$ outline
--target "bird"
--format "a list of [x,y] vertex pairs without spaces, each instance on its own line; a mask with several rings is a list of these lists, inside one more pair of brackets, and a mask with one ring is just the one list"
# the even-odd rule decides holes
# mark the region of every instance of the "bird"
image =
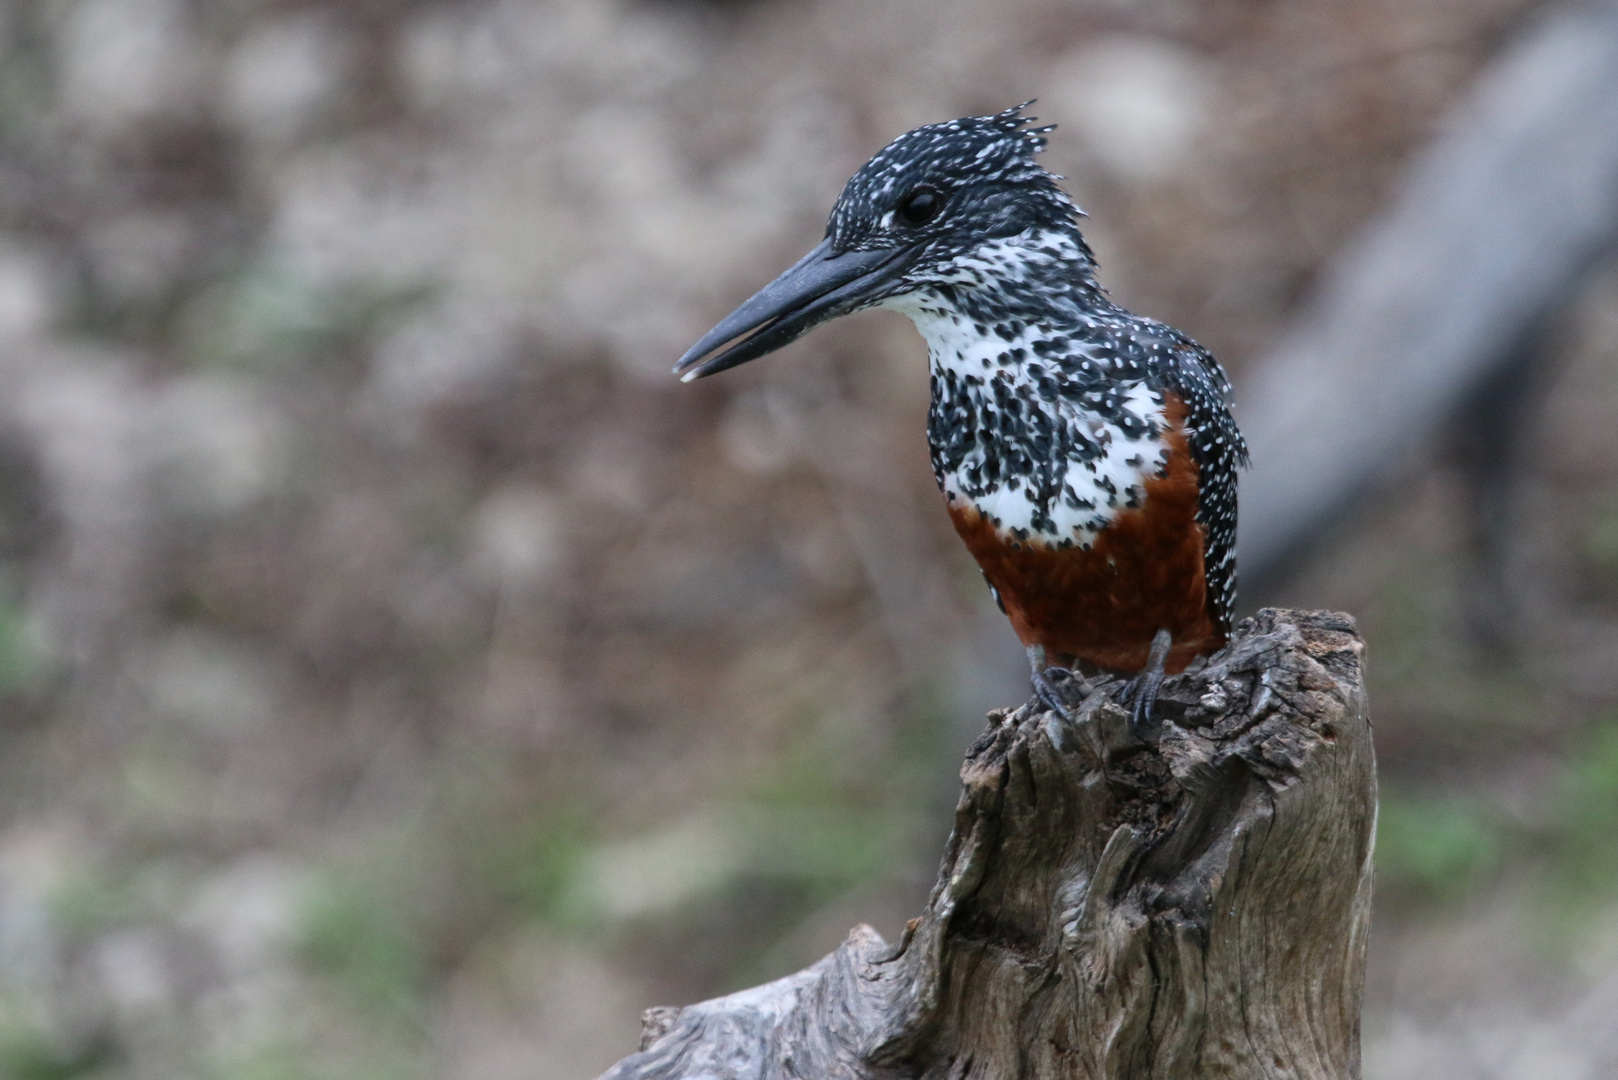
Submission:
[[927,426],[932,468],[949,516],[1026,651],[1036,698],[1060,714],[1067,711],[1058,684],[1073,664],[1126,677],[1121,699],[1137,732],[1149,725],[1162,680],[1229,641],[1235,600],[1238,471],[1248,463],[1247,447],[1231,412],[1232,384],[1209,350],[1165,323],[1134,314],[1112,301],[1097,280],[1097,260],[1078,227],[1085,214],[1037,158],[1055,124],[1036,128],[1029,101],[1001,112],[921,126],[898,137],[856,171],[835,202],[821,243],[700,338],[673,367],[684,382],[709,376],[776,351],[822,323],[857,310],[883,307],[909,316],[928,346],[931,395]]

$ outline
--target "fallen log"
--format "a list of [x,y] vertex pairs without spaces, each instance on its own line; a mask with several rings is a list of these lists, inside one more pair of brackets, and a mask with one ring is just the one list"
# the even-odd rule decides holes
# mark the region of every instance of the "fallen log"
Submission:
[[1359,1076],[1359,1028],[1376,800],[1374,762],[1361,668],[1362,645],[1349,618],[1340,614],[1264,609],[1200,670],[1169,680],[1159,698],[1157,730],[1137,739],[1115,699],[1118,680],[1069,681],[1072,711],[1064,717],[1034,705],[995,713],[965,759],[955,824],[929,904],[893,945],[862,925],[833,953],[803,971],[760,987],[684,1008],[653,1008],[644,1016],[642,1049],[608,1071],[601,1080],[1048,1080],[1218,1077],[1341,1080]]

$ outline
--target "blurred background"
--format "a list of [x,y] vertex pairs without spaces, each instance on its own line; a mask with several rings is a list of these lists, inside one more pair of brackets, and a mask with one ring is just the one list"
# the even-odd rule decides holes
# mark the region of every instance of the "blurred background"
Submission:
[[[1605,229],[1618,204],[1600,128],[1562,130],[1601,111],[1568,87],[1612,72],[1583,53],[1618,38],[1571,22],[1609,10],[1506,0],[265,0],[7,0],[0,8],[0,1078],[559,1079],[590,1077],[635,1048],[643,1007],[692,1001],[795,971],[865,921],[890,937],[922,906],[949,823],[958,758],[990,709],[1027,696],[1020,651],[941,512],[927,462],[925,348],[902,317],[860,314],[724,378],[680,387],[667,369],[696,336],[815,241],[844,179],[904,129],[1037,98],[1055,133],[1045,164],[1068,177],[1115,299],[1190,332],[1226,362],[1255,448],[1244,612],[1268,602],[1349,610],[1365,632],[1384,797],[1366,1023],[1367,1078],[1596,1078],[1618,1073],[1618,278]],[[1412,316],[1388,318],[1374,295],[1404,269]],[[1595,210],[1541,190],[1572,168]],[[1378,336],[1378,350],[1333,364],[1333,343]],[[1399,336],[1406,324],[1455,331],[1447,346]]]

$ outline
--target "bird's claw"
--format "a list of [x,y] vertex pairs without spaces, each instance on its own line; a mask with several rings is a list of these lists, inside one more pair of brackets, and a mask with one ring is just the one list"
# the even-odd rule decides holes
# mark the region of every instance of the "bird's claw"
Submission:
[[1119,702],[1128,708],[1130,732],[1143,740],[1151,725],[1157,696],[1165,677],[1162,668],[1154,670],[1149,668],[1126,683],[1119,696]]
[[1036,700],[1050,711],[1064,717],[1070,713],[1072,707],[1058,688],[1053,676],[1061,677],[1065,681],[1072,677],[1072,672],[1064,668],[1052,667],[1033,671],[1031,680]]
[[1144,741],[1151,727],[1153,710],[1165,676],[1166,661],[1172,645],[1172,638],[1167,630],[1159,630],[1151,642],[1147,664],[1141,672],[1127,683],[1119,696],[1120,703],[1129,706],[1131,733]]

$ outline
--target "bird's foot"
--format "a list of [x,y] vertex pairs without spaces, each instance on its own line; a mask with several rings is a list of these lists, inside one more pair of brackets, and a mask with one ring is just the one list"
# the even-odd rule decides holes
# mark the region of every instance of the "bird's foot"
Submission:
[[1071,695],[1064,690],[1076,683],[1080,697],[1087,692],[1088,684],[1075,672],[1062,666],[1048,666],[1048,659],[1045,647],[1031,644],[1026,650],[1030,667],[1030,677],[1036,700],[1047,709],[1061,716],[1068,716],[1073,706]]
[[1164,680],[1166,661],[1172,645],[1172,637],[1168,630],[1159,630],[1153,639],[1145,668],[1126,684],[1119,696],[1119,702],[1129,708],[1131,733],[1143,739],[1152,722],[1152,715],[1158,693]]
[[1062,686],[1070,683],[1076,679],[1075,673],[1064,667],[1049,667],[1032,671],[1031,681],[1035,697],[1044,707],[1060,716],[1067,716],[1073,707],[1062,690]]

